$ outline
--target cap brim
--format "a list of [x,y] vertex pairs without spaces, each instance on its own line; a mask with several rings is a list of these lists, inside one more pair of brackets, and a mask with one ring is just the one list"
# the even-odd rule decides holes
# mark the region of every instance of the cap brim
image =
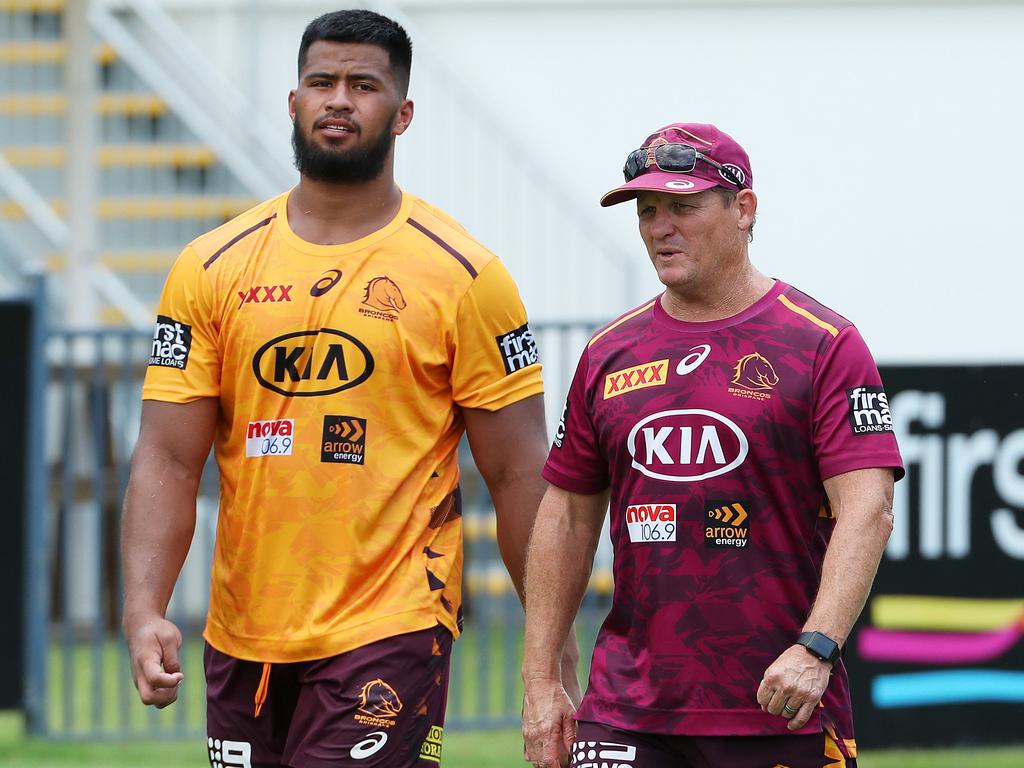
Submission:
[[691,194],[710,189],[720,185],[714,181],[684,174],[655,171],[643,174],[605,194],[600,201],[601,206],[608,207],[637,197],[640,192],[648,191],[675,194]]

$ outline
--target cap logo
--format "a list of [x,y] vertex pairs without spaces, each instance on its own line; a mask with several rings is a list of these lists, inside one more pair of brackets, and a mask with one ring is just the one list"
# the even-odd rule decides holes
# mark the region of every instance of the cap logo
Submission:
[[[746,184],[746,179],[745,172],[737,165],[731,163],[723,164],[723,168],[727,169],[732,172],[735,176],[742,184]],[[732,182],[733,180],[729,178],[719,169],[719,175],[727,181]]]
[[665,183],[664,187],[671,189],[682,190],[691,189],[696,185],[693,182],[685,180],[673,180]]

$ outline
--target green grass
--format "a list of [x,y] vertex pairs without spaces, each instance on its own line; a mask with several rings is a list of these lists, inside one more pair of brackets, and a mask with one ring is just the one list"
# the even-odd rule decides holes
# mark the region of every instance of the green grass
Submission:
[[[55,645],[49,659],[48,707],[51,731],[70,737],[51,741],[25,738],[20,714],[0,712],[0,768],[162,768],[202,768],[208,764],[203,737],[167,740],[173,730],[201,734],[205,702],[201,641],[188,641],[183,648],[183,665],[187,676],[182,702],[161,711],[141,706],[128,676],[127,654],[121,642],[112,640],[94,648],[85,643],[69,645],[66,651]],[[482,716],[494,721],[520,709],[521,683],[518,675],[522,633],[519,629],[482,631],[475,626],[457,642],[448,709],[448,724]],[[449,728],[445,733],[444,768],[522,768],[522,739],[517,729],[463,730]],[[1024,746],[1018,748],[861,752],[859,768],[1021,768],[1024,764]],[[111,738],[129,732],[129,740]]]
[[[149,741],[84,743],[52,742],[27,739],[22,735],[20,717],[13,713],[0,713],[0,767],[9,768],[134,768],[142,764],[150,768],[201,768],[208,764],[203,743],[199,740],[184,742]],[[860,768],[1020,768],[1024,763],[1024,747],[1019,748],[865,752],[858,761]],[[522,768],[522,741],[518,731],[506,729],[494,731],[455,731],[445,733],[444,768]]]

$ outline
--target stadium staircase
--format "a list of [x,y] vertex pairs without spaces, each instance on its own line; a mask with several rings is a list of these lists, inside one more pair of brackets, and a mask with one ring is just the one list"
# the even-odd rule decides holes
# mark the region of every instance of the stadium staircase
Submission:
[[[262,173],[251,153],[246,157],[199,101],[203,83],[189,82],[185,65],[159,56],[178,42],[146,31],[146,22],[153,26],[166,22],[157,5],[143,2],[110,6],[95,2],[89,11],[95,73],[95,251],[90,258],[108,282],[96,319],[107,324],[124,324],[132,306],[151,315],[169,267],[183,243],[242,212],[270,192],[289,185],[287,169],[271,168]],[[6,184],[0,185],[0,246],[9,260],[0,269],[23,268],[33,259],[58,278],[68,272],[69,258],[59,235],[67,233],[67,170],[71,133],[80,119],[72,113],[67,86],[68,16],[76,0],[0,0],[0,164]],[[62,295],[73,301],[75,286],[65,284]]]

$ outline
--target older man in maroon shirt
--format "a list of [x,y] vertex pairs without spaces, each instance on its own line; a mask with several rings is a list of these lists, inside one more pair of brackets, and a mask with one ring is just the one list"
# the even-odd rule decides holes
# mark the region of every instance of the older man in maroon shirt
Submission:
[[[602,206],[636,199],[641,237],[666,291],[596,332],[581,356],[544,474],[550,483],[532,536],[527,574],[524,733],[528,761],[543,767],[567,764],[580,768],[812,768],[857,765],[847,676],[840,651],[866,599],[890,530],[893,481],[904,473],[876,363],[852,323],[787,283],[758,273],[747,256],[757,205],[748,155],[736,141],[710,124],[674,124],[658,130],[626,158],[625,183],[603,197]],[[606,509],[614,548],[614,597],[594,652],[587,692],[577,712],[559,682],[558,654],[585,590]]]

